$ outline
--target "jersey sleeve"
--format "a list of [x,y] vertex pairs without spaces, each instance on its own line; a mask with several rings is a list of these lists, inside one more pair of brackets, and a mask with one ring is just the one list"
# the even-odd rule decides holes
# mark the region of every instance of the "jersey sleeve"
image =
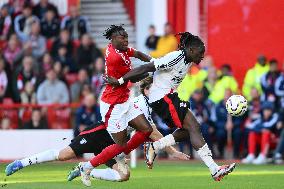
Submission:
[[134,57],[134,52],[135,54],[136,49],[132,48],[133,47],[128,47],[127,54],[129,57]]
[[175,51],[170,53],[169,53],[162,57],[154,60],[154,63],[156,70],[167,70],[171,69],[176,65],[180,62],[179,61],[183,59],[184,57],[184,55],[182,51]]

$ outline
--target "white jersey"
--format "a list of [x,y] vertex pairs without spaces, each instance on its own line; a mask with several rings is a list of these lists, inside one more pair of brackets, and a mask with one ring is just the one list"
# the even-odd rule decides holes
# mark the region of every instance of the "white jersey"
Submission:
[[180,50],[178,51],[174,51],[165,55],[165,56],[158,59],[154,60],[154,64],[156,69],[153,76],[153,83],[150,89],[149,99],[149,103],[151,103],[161,99],[162,98],[167,94],[176,89],[179,85],[187,73],[189,68],[192,64],[193,63],[188,62],[187,63],[185,59],[185,55],[184,51]]

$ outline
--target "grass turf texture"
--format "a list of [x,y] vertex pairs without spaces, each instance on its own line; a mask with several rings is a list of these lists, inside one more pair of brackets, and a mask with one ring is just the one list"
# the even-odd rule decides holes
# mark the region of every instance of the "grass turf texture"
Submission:
[[[152,170],[148,170],[145,164],[141,162],[138,164],[138,168],[132,170],[131,179],[127,182],[120,183],[103,181],[93,179],[91,188],[106,189],[179,189],[188,188],[193,189],[202,189],[204,188],[213,189],[272,189],[283,188],[284,184],[284,166],[274,165],[252,166],[254,165],[238,165],[233,173],[220,182],[215,182],[210,176],[207,168],[200,163],[168,162],[161,162],[156,162],[155,166]],[[66,178],[69,171],[76,163],[49,163],[29,167],[19,171],[13,175],[8,177],[5,176],[4,171],[6,164],[0,164],[0,189],[72,189],[87,188],[83,186],[78,178],[71,182],[67,182]]]

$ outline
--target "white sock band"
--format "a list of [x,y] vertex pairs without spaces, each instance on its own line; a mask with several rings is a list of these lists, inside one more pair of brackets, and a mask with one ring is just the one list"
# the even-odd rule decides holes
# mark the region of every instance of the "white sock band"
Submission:
[[121,177],[119,173],[117,173],[119,172],[113,169],[107,168],[105,169],[93,169],[90,174],[93,178],[102,179],[100,180],[115,181],[121,181]]
[[45,162],[53,161],[58,160],[59,152],[59,150],[53,149],[51,149],[31,156],[20,160],[23,166],[25,167],[30,165],[37,164]]
[[218,166],[215,162],[212,157],[212,153],[207,144],[204,145],[204,146],[200,148],[197,152],[200,157],[202,160],[210,170],[211,174],[214,174],[218,167]]
[[154,142],[153,145],[155,149],[156,153],[160,150],[164,149],[166,147],[174,145],[176,143],[174,138],[172,134],[170,134],[162,138],[157,141]]

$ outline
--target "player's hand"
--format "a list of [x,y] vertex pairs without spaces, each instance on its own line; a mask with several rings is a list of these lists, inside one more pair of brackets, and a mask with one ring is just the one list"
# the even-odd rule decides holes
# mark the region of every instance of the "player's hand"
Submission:
[[119,86],[120,85],[117,79],[113,77],[105,75],[103,75],[103,79],[106,83],[111,85],[114,86]]
[[177,152],[172,153],[170,156],[175,159],[184,160],[190,160],[190,156],[186,154],[179,151],[175,151]]

